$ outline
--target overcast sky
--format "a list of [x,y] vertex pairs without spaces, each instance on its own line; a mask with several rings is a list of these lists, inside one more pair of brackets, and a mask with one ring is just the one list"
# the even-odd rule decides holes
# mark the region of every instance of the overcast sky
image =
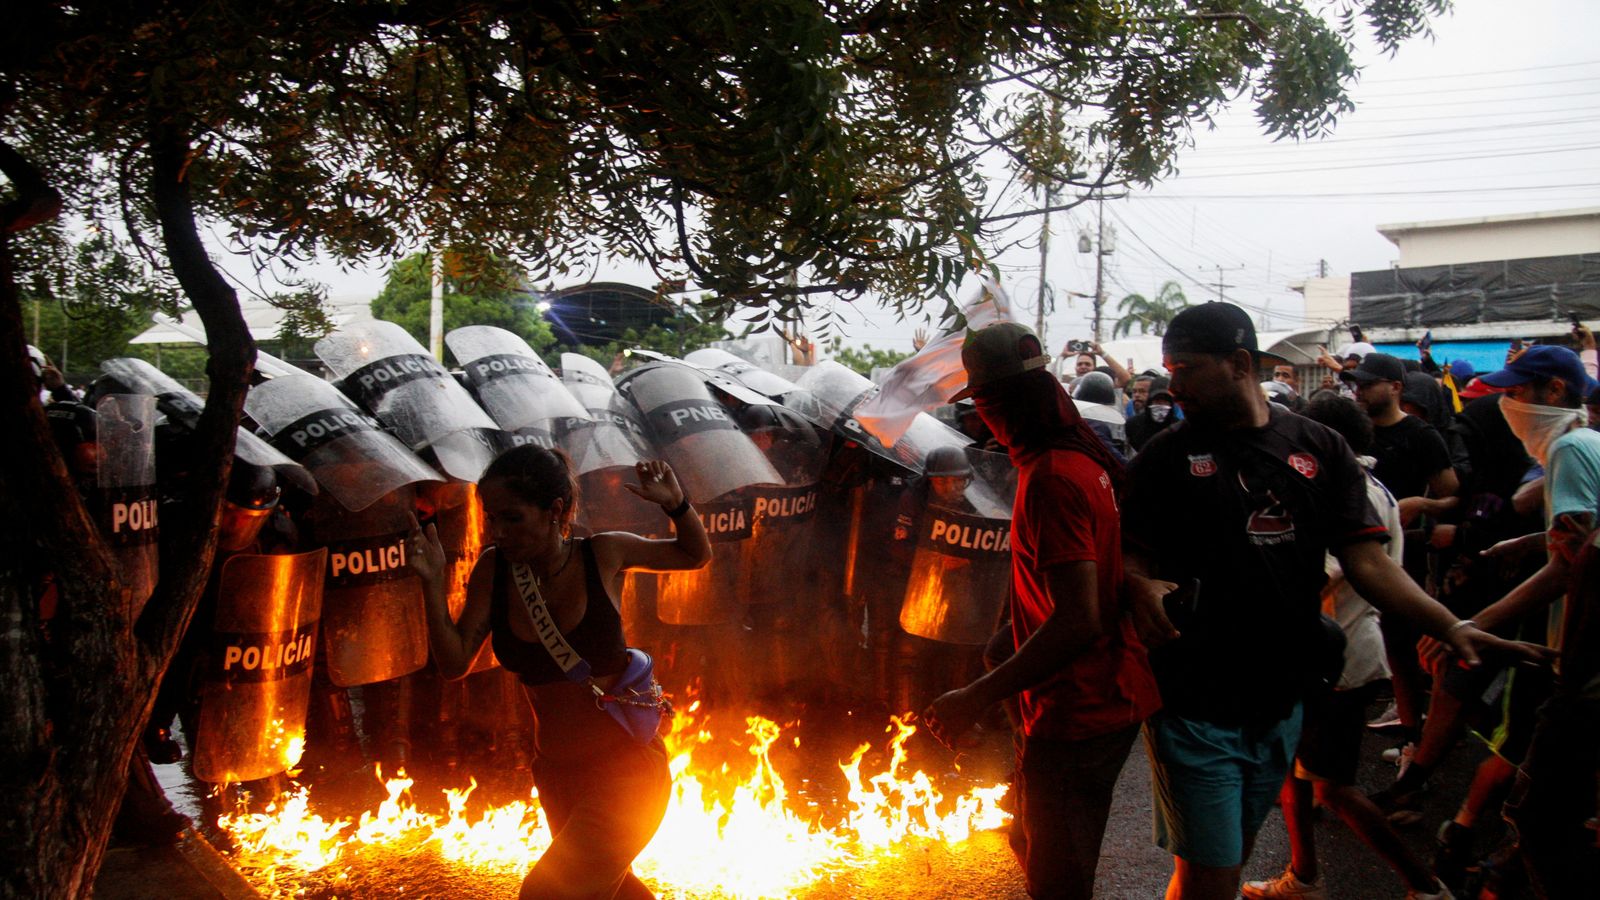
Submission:
[[[1291,329],[1302,323],[1300,298],[1286,284],[1315,273],[1322,259],[1334,275],[1387,267],[1398,251],[1376,231],[1377,225],[1600,205],[1600,3],[1593,0],[1457,0],[1454,13],[1434,22],[1434,38],[1413,40],[1390,59],[1365,46],[1357,59],[1364,73],[1352,92],[1356,105],[1327,139],[1296,144],[1268,141],[1243,103],[1218,120],[1216,129],[1196,134],[1195,147],[1179,158],[1180,173],[1153,189],[1105,203],[1105,221],[1119,233],[1106,270],[1107,338],[1118,299],[1133,291],[1151,295],[1167,280],[1179,281],[1190,300],[1216,299],[1219,271],[1225,296],[1265,316],[1264,329]],[[1089,336],[1089,300],[1080,297],[1065,305],[1067,292],[1093,292],[1094,256],[1076,252],[1079,230],[1093,228],[1092,205],[1052,217],[1054,238],[1048,276],[1059,300],[1046,328],[1052,351],[1068,338]],[[846,343],[909,351],[917,321],[898,323],[858,301],[847,316]],[[1032,325],[1039,279],[1037,242],[1031,238],[1000,260],[1018,318]],[[319,269],[334,296],[376,295],[383,273],[344,273]],[[642,269],[617,268],[596,277],[650,283]]]

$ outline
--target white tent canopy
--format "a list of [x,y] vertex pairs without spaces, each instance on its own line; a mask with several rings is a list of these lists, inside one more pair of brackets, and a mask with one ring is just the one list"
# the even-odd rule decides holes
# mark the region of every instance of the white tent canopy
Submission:
[[[246,298],[241,301],[241,311],[252,338],[258,342],[278,340],[284,311],[256,298]],[[370,298],[364,297],[330,298],[323,306],[334,328],[372,319]],[[184,331],[168,325],[158,323],[130,340],[131,344],[170,344],[193,343],[196,339]],[[203,333],[204,327],[197,313],[191,309],[185,312],[179,322],[190,331]]]

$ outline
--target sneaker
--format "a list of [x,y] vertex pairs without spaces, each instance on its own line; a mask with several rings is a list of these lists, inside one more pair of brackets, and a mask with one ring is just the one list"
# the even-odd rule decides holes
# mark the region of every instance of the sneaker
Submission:
[[1455,900],[1455,896],[1443,882],[1436,879],[1437,892],[1422,892],[1414,890],[1408,890],[1405,896],[1405,900]]
[[1391,702],[1382,713],[1366,724],[1368,728],[1374,730],[1382,730],[1401,726],[1402,724],[1395,702]]
[[1241,886],[1241,895],[1248,900],[1274,900],[1274,898],[1302,898],[1302,900],[1326,900],[1326,895],[1320,879],[1309,884],[1299,880],[1291,869],[1287,868],[1278,876],[1269,880],[1247,882]]

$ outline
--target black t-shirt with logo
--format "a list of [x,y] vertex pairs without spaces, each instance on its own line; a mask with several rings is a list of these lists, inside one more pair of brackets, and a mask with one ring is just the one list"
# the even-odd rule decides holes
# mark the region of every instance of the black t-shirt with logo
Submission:
[[1122,510],[1125,544],[1155,567],[1157,577],[1179,583],[1183,605],[1171,608],[1182,636],[1149,654],[1167,711],[1184,717],[1237,726],[1268,725],[1289,716],[1315,666],[1319,639],[1320,593],[1326,582],[1325,553],[1358,540],[1385,540],[1387,532],[1368,503],[1364,476],[1343,437],[1310,420],[1269,404],[1270,418],[1266,427],[1225,430],[1197,428],[1187,420],[1156,435],[1131,464]]
[[1392,425],[1374,427],[1374,442],[1372,454],[1376,461],[1374,475],[1396,499],[1423,496],[1426,492],[1430,476],[1451,467],[1451,458],[1444,439],[1433,426],[1415,416],[1404,415],[1400,421]]

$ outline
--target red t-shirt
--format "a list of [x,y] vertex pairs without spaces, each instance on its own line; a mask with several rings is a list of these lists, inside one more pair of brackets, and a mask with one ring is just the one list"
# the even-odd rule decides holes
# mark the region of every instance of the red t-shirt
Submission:
[[1012,617],[1014,639],[1018,647],[1047,619],[1053,608],[1046,575],[1051,566],[1087,560],[1096,563],[1099,615],[1107,633],[1068,662],[1057,675],[1020,695],[1025,731],[1031,737],[1059,740],[1078,740],[1107,734],[1140,722],[1161,707],[1160,697],[1146,651],[1121,607],[1123,575],[1119,512],[1109,476],[1089,457],[1076,451],[1052,449],[1029,454],[1021,460],[1012,529],[1013,571]]

